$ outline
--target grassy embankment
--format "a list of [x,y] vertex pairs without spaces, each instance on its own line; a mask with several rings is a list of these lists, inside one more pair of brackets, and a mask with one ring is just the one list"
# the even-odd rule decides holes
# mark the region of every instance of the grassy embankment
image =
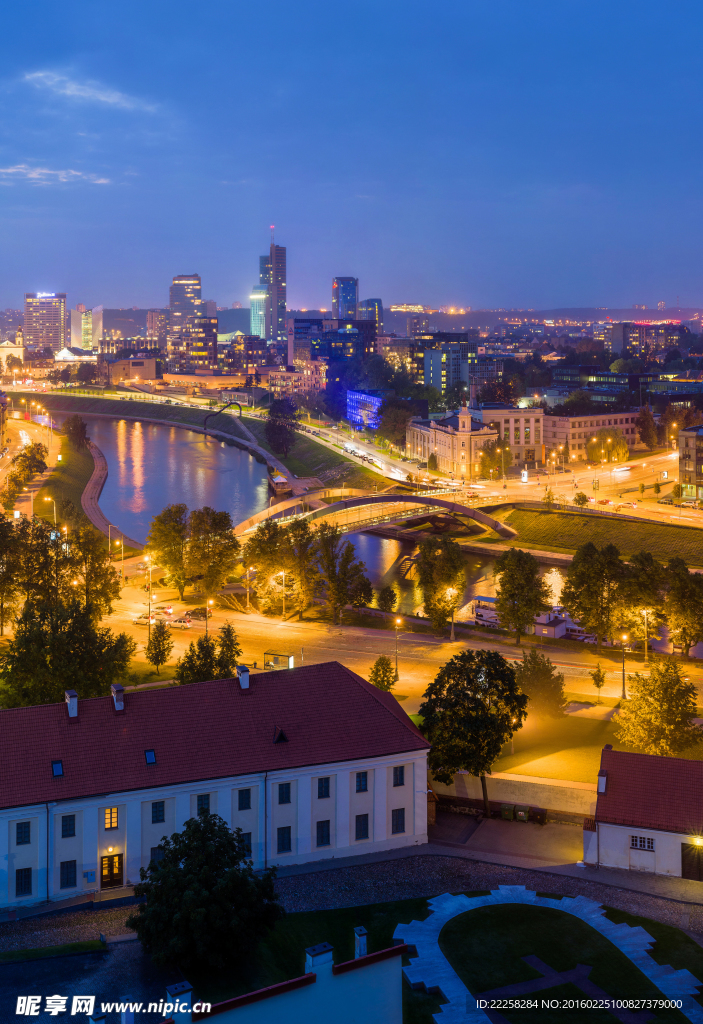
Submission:
[[63,945],[0,952],[0,963],[49,958],[93,952],[105,951],[105,946],[100,940],[89,940],[89,941],[61,944]]

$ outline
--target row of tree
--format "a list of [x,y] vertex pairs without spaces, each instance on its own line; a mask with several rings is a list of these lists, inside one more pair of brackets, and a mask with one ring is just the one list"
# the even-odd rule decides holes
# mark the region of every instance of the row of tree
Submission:
[[[566,572],[561,597],[561,605],[576,623],[595,636],[599,650],[603,640],[618,640],[625,633],[629,640],[658,639],[665,624],[670,640],[688,656],[691,647],[703,640],[703,618],[700,613],[703,596],[703,575],[690,571],[682,557],[671,558],[665,567],[649,552],[638,552],[627,562],[623,561],[619,550],[612,544],[599,548],[590,542],[578,548]],[[554,603],[550,589],[540,573],[539,563],[533,555],[519,549],[510,549],[497,559],[495,573],[498,584],[496,611],[502,626],[516,632],[517,643],[534,621],[534,617],[548,611]]]
[[198,590],[208,597],[213,596],[232,574],[239,560],[240,545],[233,532],[233,525],[230,514],[225,511],[217,511],[207,506],[189,512],[187,505],[176,503],[168,506],[153,519],[147,539],[147,548],[156,564],[165,571],[167,583],[177,589],[182,601],[187,584],[197,584]]
[[11,468],[7,474],[4,486],[0,494],[0,502],[6,511],[11,510],[23,488],[35,474],[44,472],[47,467],[46,459],[48,454],[48,448],[40,442],[34,442],[24,446],[11,460]]

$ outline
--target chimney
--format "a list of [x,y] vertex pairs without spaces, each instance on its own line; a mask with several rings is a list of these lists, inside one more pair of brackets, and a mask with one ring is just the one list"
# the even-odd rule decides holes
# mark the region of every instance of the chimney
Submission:
[[65,700],[67,706],[69,718],[76,718],[78,713],[77,703],[78,701],[78,696],[76,690],[64,690]]
[[310,947],[305,949],[305,973],[315,972],[324,965],[333,965],[333,948],[329,943],[325,942],[316,946]]
[[122,685],[118,684],[111,684],[111,693],[114,703],[114,707],[116,711],[124,711],[124,689]]
[[242,665],[237,665],[236,671],[241,690],[245,690],[249,689],[249,667]]
[[362,957],[367,955],[367,930],[362,926],[354,928],[355,959]]
[[167,1013],[174,1024],[192,1024],[191,1008],[192,986],[186,981],[166,986],[166,1004],[163,1008],[163,1013]]
[[597,781],[597,792],[600,794],[606,794],[607,772],[602,769],[598,772]]

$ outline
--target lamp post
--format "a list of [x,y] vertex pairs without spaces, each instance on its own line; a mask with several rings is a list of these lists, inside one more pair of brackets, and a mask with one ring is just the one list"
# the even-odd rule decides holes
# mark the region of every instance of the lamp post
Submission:
[[[145,560],[149,562],[148,569],[149,573],[148,596],[148,641],[150,641],[151,613],[151,599],[152,595],[151,591],[152,575],[152,565],[150,560],[150,556],[145,556]],[[207,626],[207,619],[206,624]]]
[[283,578],[282,587],[282,601],[283,605],[282,612],[283,621],[285,621],[285,568],[278,573],[274,574],[277,576],[281,574]]
[[122,541],[119,540],[115,542],[117,546],[121,549],[121,578],[124,583],[124,545]]
[[398,661],[398,642],[399,628],[401,624],[401,618],[396,618],[394,626],[395,630],[395,674],[394,681],[397,682],[399,681]]
[[251,609],[250,608],[250,574],[253,568],[254,567],[248,567],[246,575],[247,577],[247,610]]
[[208,599],[206,603],[206,607],[205,626],[206,626],[205,631],[206,637],[208,634],[208,620],[210,613],[210,607],[213,603],[213,599]]
[[33,491],[30,491],[27,487],[23,487],[23,491],[28,493],[31,501],[31,518],[33,519],[34,514],[33,511],[33,505],[34,495]]
[[622,661],[622,688],[621,699],[627,699],[626,689],[625,674],[625,664],[626,642],[628,638],[628,634],[622,634],[622,652],[623,656]]
[[54,524],[56,527],[56,508],[55,499],[47,497],[43,500],[47,501],[51,501],[53,504],[54,520]]
[[[452,602],[451,615],[451,625],[450,642],[455,642],[454,619],[454,605]],[[447,595],[453,603],[453,599],[457,592],[455,588],[447,588]]]
[[648,663],[648,613],[649,609],[647,608],[642,609],[642,614],[644,615],[645,629],[644,654],[644,664],[647,665]]

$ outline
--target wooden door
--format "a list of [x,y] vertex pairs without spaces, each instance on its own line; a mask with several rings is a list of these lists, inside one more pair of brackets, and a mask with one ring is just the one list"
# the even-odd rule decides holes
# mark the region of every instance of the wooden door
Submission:
[[123,854],[111,854],[101,858],[101,888],[104,889],[123,886]]
[[682,867],[682,877],[695,880],[703,880],[703,847],[697,845],[682,843],[681,847]]

